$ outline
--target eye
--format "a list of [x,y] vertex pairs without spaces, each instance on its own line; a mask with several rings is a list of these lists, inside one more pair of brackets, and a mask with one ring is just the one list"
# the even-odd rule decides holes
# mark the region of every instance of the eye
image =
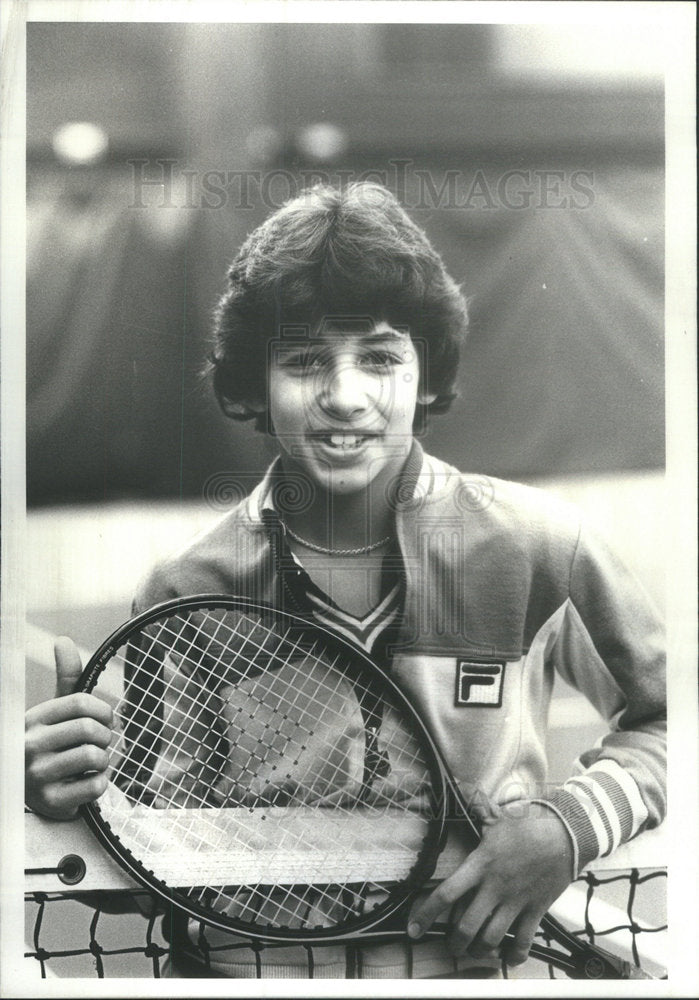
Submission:
[[323,361],[322,357],[318,352],[306,351],[299,351],[281,355],[278,360],[281,367],[301,374],[317,370],[322,366]]
[[360,362],[364,367],[381,370],[385,370],[402,363],[402,359],[399,355],[389,350],[380,349],[365,353],[360,358]]

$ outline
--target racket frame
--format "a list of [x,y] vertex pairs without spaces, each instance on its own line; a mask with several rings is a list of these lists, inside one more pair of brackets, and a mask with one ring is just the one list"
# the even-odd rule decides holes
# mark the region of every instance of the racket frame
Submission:
[[475,847],[479,833],[468,816],[436,744],[416,709],[396,682],[358,647],[309,618],[283,611],[268,604],[230,595],[204,594],[161,602],[122,624],[97,649],[85,666],[76,689],[90,694],[108,664],[135,634],[162,618],[198,610],[229,610],[251,615],[323,639],[324,651],[337,651],[357,664],[357,675],[367,674],[387,689],[406,714],[419,737],[428,762],[431,781],[431,808],[425,839],[408,876],[388,890],[387,898],[365,915],[356,917],[337,926],[297,929],[278,927],[261,928],[202,906],[160,878],[135,857],[103,814],[98,801],[81,806],[80,812],[87,825],[113,859],[143,886],[194,918],[212,926],[260,941],[297,943],[350,940],[380,925],[386,927],[389,934],[399,933],[388,929],[391,920],[403,912],[419,890],[430,880],[445,842],[449,823],[456,815],[465,826]]

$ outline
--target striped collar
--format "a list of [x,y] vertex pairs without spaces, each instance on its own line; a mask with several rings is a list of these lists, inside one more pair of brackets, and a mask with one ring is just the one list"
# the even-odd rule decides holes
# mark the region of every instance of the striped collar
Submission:
[[367,653],[371,653],[378,638],[392,625],[397,623],[402,613],[403,601],[403,593],[402,578],[397,578],[375,606],[360,616],[349,613],[340,607],[307,578],[306,598],[308,610],[314,619],[359,646]]

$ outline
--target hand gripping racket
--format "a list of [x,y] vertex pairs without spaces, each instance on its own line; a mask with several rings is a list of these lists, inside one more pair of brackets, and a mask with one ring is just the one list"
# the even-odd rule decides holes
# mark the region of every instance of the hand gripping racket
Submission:
[[[436,875],[447,876],[478,842],[478,832],[426,726],[396,683],[356,647],[312,622],[247,600],[209,595],[165,602],[128,621],[99,647],[82,674],[79,689],[116,701],[107,790],[98,802],[82,807],[84,817],[104,847],[139,883],[199,921],[258,941],[297,943],[377,942],[405,936],[406,916],[413,896]],[[575,937],[547,914],[541,928],[561,949],[534,944],[531,953],[574,978],[628,978],[645,975],[628,963]]]

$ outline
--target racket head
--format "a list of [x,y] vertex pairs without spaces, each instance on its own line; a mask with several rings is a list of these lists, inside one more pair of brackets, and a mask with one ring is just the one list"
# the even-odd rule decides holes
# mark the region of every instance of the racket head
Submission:
[[114,704],[115,735],[111,743],[107,793],[82,809],[86,820],[111,855],[140,883],[202,922],[260,940],[329,940],[358,933],[391,918],[432,875],[444,836],[451,798],[446,770],[435,743],[409,700],[394,681],[355,646],[316,623],[260,603],[214,594],[163,602],[123,624],[96,652],[81,675],[80,690],[113,697],[122,673],[128,682]]

